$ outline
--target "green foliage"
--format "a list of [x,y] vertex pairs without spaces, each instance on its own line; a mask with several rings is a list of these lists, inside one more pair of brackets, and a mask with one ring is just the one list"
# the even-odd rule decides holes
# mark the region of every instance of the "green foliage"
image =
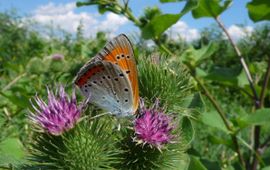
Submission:
[[67,148],[65,153],[63,153],[63,157],[65,164],[66,169],[113,169],[112,165],[117,163],[120,159],[116,155],[122,152],[114,146],[115,142],[114,133],[116,133],[112,131],[112,125],[112,121],[95,120],[88,122],[82,122],[77,129],[76,128],[72,135],[65,138],[64,144]]
[[194,169],[199,170],[207,170],[207,168],[205,168],[203,164],[199,161],[199,159],[193,156],[191,156],[190,159],[190,165],[188,169],[189,170],[196,170]]
[[17,164],[21,164],[26,161],[24,160],[25,154],[25,152],[23,147],[22,144],[18,138],[14,138],[14,137],[12,138],[7,138],[3,141],[0,142],[0,167],[9,167],[10,165],[17,166],[19,165]]
[[[148,39],[158,37],[166,30],[172,25],[176,23],[179,19],[181,15],[179,14],[165,14],[154,17],[148,24],[147,22],[146,26],[142,28],[142,34],[143,38]],[[160,26],[157,26],[158,25]]]
[[122,152],[115,147],[115,139],[112,135],[112,131],[111,124],[114,122],[107,120],[97,120],[89,121],[85,120],[79,124],[76,128],[65,134],[61,136],[54,136],[47,134],[39,135],[41,134],[36,134],[37,136],[32,144],[31,154],[30,158],[31,164],[25,166],[25,169],[50,168],[48,169],[112,169],[112,165],[119,162],[117,155]]
[[142,27],[141,32],[142,30],[142,37],[146,39],[150,39],[150,38],[154,39],[158,39],[161,35],[165,31],[174,24],[185,14],[191,10],[196,7],[197,3],[195,0],[190,0],[189,2],[188,0],[185,6],[179,14],[163,14],[157,15],[150,20],[146,25]]
[[139,63],[138,67],[139,73],[139,82],[140,96],[148,99],[151,101],[155,99],[155,98],[159,98],[162,104],[163,104],[172,110],[178,107],[176,106],[181,106],[181,102],[190,94],[190,90],[192,86],[189,80],[189,76],[183,64],[182,64],[176,59],[169,61],[165,60],[165,57],[161,57],[158,53],[154,55],[147,58],[143,55],[139,56]]
[[270,2],[267,0],[253,0],[247,4],[248,11],[249,13],[249,17],[255,22],[266,20],[270,20]]
[[122,138],[118,142],[118,146],[124,152],[120,154],[121,160],[122,160],[120,164],[116,165],[116,169],[127,170],[141,170],[148,169],[163,170],[170,169],[174,170],[178,169],[180,163],[183,158],[183,153],[185,149],[185,145],[179,139],[181,140],[181,138],[177,137],[174,140],[177,142],[167,145],[159,151],[157,148],[150,147],[149,145],[146,145],[135,143],[132,137],[134,134],[134,132],[128,129],[122,130]]
[[210,44],[201,48],[196,50],[193,46],[192,46],[184,52],[181,56],[182,61],[186,64],[193,68],[200,65],[201,63],[210,58],[217,49],[217,48],[216,44],[212,43],[210,43]]
[[22,169],[61,169],[61,167],[65,167],[65,164],[62,153],[66,153],[66,147],[64,144],[64,140],[63,136],[53,136],[46,133],[41,134],[39,133],[35,133],[33,137],[33,140],[31,144],[30,152],[31,154],[28,159],[29,159],[29,164],[24,165]]
[[250,113],[250,114],[242,118],[241,123],[242,124],[249,125],[247,126],[254,125],[261,125],[268,124],[270,119],[270,109],[268,108],[263,108],[265,109],[260,109],[255,111],[254,113]]
[[193,17],[196,18],[209,17],[216,18],[229,7],[232,1],[233,0],[225,0],[222,5],[220,0],[211,0],[213,1],[205,0],[198,0],[198,4],[197,8],[193,9],[192,12]]

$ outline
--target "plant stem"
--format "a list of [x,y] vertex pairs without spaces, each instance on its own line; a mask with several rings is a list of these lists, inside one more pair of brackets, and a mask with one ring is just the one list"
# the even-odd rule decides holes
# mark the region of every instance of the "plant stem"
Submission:
[[263,84],[262,89],[260,96],[260,108],[263,107],[264,103],[264,101],[265,95],[269,80],[270,76],[270,58],[268,61],[268,65],[267,70],[265,75]]
[[[139,20],[136,18],[128,7],[127,4],[124,4],[124,6],[119,5],[121,4],[115,4],[118,5],[119,8],[121,8],[122,14],[128,19],[133,22],[136,26],[141,27],[142,24],[141,24],[140,20]],[[127,2],[128,4],[128,1]]]
[[218,103],[217,102],[208,90],[200,80],[194,75],[193,76],[194,78],[198,83],[203,90],[205,94],[211,102],[215,108],[218,112],[224,123],[227,129],[230,131],[230,135],[234,145],[235,149],[236,153],[237,151],[238,158],[242,166],[245,167],[245,162],[240,150],[239,144],[237,138],[233,132],[232,134],[233,130],[230,125],[226,118],[225,114],[222,110]]
[[18,75],[17,77],[13,79],[10,83],[3,88],[2,91],[6,91],[7,90],[19,80],[24,76],[27,74],[25,73]]
[[158,44],[159,47],[169,55],[173,56],[174,54],[163,44]]
[[[234,49],[237,55],[240,59],[240,61],[243,67],[247,77],[251,89],[253,94],[255,108],[258,109],[261,107],[261,101],[258,97],[258,95],[255,89],[254,83],[249,70],[245,61],[239,49],[232,39],[225,27],[223,23],[220,21],[219,17],[216,17],[215,19],[218,24],[222,30],[223,30],[232,46]],[[258,149],[260,144],[260,126],[256,126],[254,127],[253,136],[254,146],[253,146],[255,151],[257,152]],[[253,159],[252,168],[253,170],[257,170],[256,169],[258,163],[258,160],[256,156],[254,155]],[[261,94],[263,95],[265,94]],[[262,97],[264,96],[260,96]]]
[[[260,96],[260,100],[259,104],[258,109],[263,107],[264,103],[264,101],[265,95],[269,80],[270,76],[270,58],[268,61],[268,65],[267,70],[265,75],[263,84],[262,89]],[[260,146],[260,135],[259,137],[260,131],[260,126],[255,126],[254,133],[254,139],[255,143],[254,144],[254,148],[257,154],[261,155],[262,153]],[[253,170],[256,170],[258,162],[258,160],[255,156],[252,162],[252,164],[251,166]]]
[[255,104],[256,105],[258,106],[259,102],[259,99],[257,93],[255,89],[253,80],[247,65],[244,58],[241,53],[239,49],[232,39],[225,27],[223,23],[220,21],[219,17],[216,17],[215,20],[226,35],[230,43],[234,49],[237,55],[240,59],[241,65],[242,65],[245,72],[248,80],[249,82],[249,84],[254,96]]

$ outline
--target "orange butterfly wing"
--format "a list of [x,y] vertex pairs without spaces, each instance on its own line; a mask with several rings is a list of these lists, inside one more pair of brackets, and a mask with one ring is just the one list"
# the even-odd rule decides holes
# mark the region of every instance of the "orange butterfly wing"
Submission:
[[131,84],[133,95],[133,109],[134,113],[137,109],[139,104],[139,96],[138,81],[138,77],[136,64],[134,56],[134,54],[131,42],[129,40],[126,35],[122,34],[120,34],[120,35],[113,39],[112,41],[108,42],[104,48],[105,49],[98,54],[96,55],[97,59],[105,60],[106,61],[119,65],[119,66],[123,71],[123,72],[127,74]]

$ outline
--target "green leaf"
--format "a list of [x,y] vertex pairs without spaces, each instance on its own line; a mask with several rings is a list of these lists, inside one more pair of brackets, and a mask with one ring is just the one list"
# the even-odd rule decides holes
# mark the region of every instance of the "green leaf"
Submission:
[[22,94],[6,94],[2,92],[0,92],[0,95],[4,96],[6,98],[15,105],[17,105],[19,107],[24,108],[28,108],[30,104],[29,99],[28,97]]
[[207,168],[201,163],[199,159],[193,156],[190,156],[190,162],[188,170],[207,170]]
[[268,166],[261,169],[262,170],[270,170],[270,166]]
[[236,86],[238,84],[238,80],[237,77],[239,74],[239,69],[237,68],[233,68],[217,67],[213,67],[205,78],[209,80],[217,81],[223,84],[232,86]]
[[8,164],[18,164],[22,162],[25,155],[25,153],[23,149],[23,146],[18,138],[8,138],[6,139],[0,143],[0,165],[3,166],[8,166]]
[[234,150],[234,147],[230,138],[229,139],[223,138],[221,138],[217,136],[211,135],[209,135],[207,139],[208,139],[208,141],[214,144],[218,144],[217,145],[221,144],[227,146],[233,150]]
[[222,119],[217,112],[218,111],[213,110],[211,111],[202,113],[201,116],[201,121],[205,124],[212,127],[216,128],[223,131],[227,133],[229,133],[229,132],[224,124],[223,120]]
[[265,108],[257,110],[255,112],[250,114],[243,118],[241,122],[246,124],[247,125],[260,125],[269,124],[270,120],[270,108]]
[[220,0],[198,0],[198,7],[192,10],[192,14],[194,18],[210,17],[215,18],[217,17],[229,7],[232,1],[233,0],[225,0],[222,4]]
[[255,22],[266,20],[270,20],[270,1],[268,0],[254,0],[250,2],[249,2],[246,7],[248,8],[249,17]]
[[142,37],[145,39],[157,38],[158,37],[166,30],[172,25],[174,24],[180,19],[181,15],[179,14],[165,14],[154,17],[144,28],[143,26],[142,33]]
[[189,143],[191,143],[193,140],[195,135],[195,131],[194,129],[191,121],[188,117],[184,117],[182,121],[182,126],[181,130],[183,131],[183,136],[185,140]]
[[237,83],[238,87],[244,87],[245,85],[249,85],[249,84],[246,74],[244,70],[240,71],[242,72],[237,76],[238,85]]
[[196,93],[186,97],[181,103],[181,107],[188,108],[196,111],[200,113],[204,112],[205,111],[204,102],[202,98],[200,93]]
[[181,56],[182,60],[184,63],[193,67],[195,67],[199,65],[204,61],[207,59],[209,59],[212,55],[217,49],[217,45],[213,43],[210,43],[210,44],[201,48],[197,50],[192,46],[184,52]]
[[191,0],[187,2],[185,6],[180,13],[176,14],[162,14],[155,17],[141,29],[142,33],[142,37],[145,39],[157,38],[170,27],[174,24],[185,14],[197,6],[197,1],[193,0]]

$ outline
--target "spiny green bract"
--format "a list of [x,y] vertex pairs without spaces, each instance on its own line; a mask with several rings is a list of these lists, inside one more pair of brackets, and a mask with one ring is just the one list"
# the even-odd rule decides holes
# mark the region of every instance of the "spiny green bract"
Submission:
[[182,158],[185,148],[184,144],[182,144],[179,140],[174,143],[167,144],[160,150],[154,147],[150,147],[150,145],[144,144],[139,144],[133,140],[134,131],[129,129],[122,129],[122,135],[123,133],[122,139],[119,140],[118,145],[123,152],[120,155],[122,161],[118,164],[117,164],[115,168],[121,170],[166,170],[171,169],[169,170],[179,169],[178,165]]
[[188,73],[183,64],[176,60],[169,60],[165,61],[166,57],[157,54],[147,57],[143,56],[139,56],[138,61],[139,83],[140,92],[140,96],[148,99],[153,101],[155,98],[159,98],[162,104],[167,106],[171,110],[177,106],[181,106],[181,101],[183,101],[186,96],[190,94],[190,90],[192,87]]
[[111,126],[112,122],[105,119],[94,119],[96,120],[89,121],[85,120],[81,122],[75,128],[61,136],[53,136],[45,134],[41,135],[33,146],[31,160],[34,164],[24,169],[37,169],[41,168],[50,169],[78,169],[82,170],[109,169],[113,169],[111,165],[118,163],[118,159],[117,155],[122,152],[115,147],[115,138]]

